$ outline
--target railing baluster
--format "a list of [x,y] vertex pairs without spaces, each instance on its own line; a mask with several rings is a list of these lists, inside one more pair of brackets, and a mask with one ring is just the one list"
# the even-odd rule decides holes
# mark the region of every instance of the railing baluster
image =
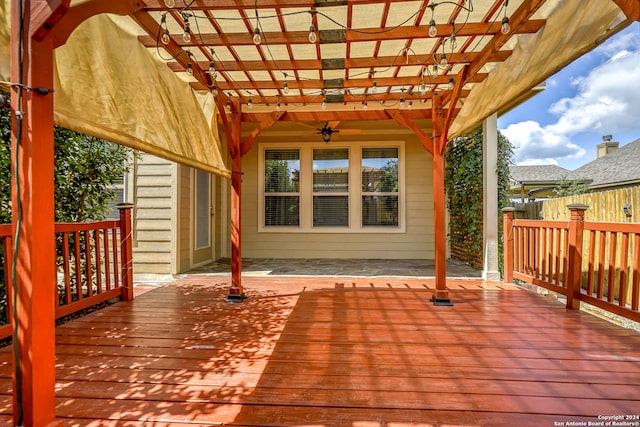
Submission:
[[593,229],[589,233],[589,243],[588,262],[587,285],[587,295],[593,295],[594,291],[594,273],[595,253],[596,243],[595,245],[596,233]]
[[111,283],[110,260],[109,236],[108,229],[104,229],[103,232],[104,254],[105,269],[105,275],[106,291],[111,290]]
[[89,297],[93,296],[93,277],[91,253],[92,253],[91,248],[90,234],[88,230],[85,230],[83,234],[84,234],[85,253],[86,271],[87,295]]
[[619,300],[618,302],[619,306],[623,307],[626,305],[628,285],[628,259],[629,237],[629,233],[622,233],[622,243],[620,255],[620,262],[619,285]]
[[557,233],[556,232],[555,259],[555,286],[561,286],[560,276],[561,268],[560,264],[561,260],[561,251],[562,229],[556,229]]
[[100,255],[100,231],[101,230],[97,229],[93,231],[94,247],[94,251],[96,262],[96,289],[98,294],[102,293],[102,258]]
[[640,300],[640,233],[635,233],[634,238],[634,250],[633,273],[632,303],[631,304],[632,310],[637,311],[639,310]]
[[606,248],[606,232],[599,231],[599,250],[598,259],[599,257],[598,266],[598,283],[597,298],[602,299],[604,295],[604,281],[605,265],[604,267]]
[[608,287],[607,301],[611,303],[615,300],[615,264],[616,256],[617,232],[610,232],[609,252],[608,275]]
[[75,283],[77,298],[78,301],[82,300],[83,296],[82,287],[81,266],[80,253],[81,253],[80,248],[80,233],[77,231],[73,233],[74,241],[74,247],[75,267],[76,285]]
[[114,288],[119,288],[119,279],[120,271],[118,265],[118,258],[119,260],[118,253],[119,245],[117,235],[117,231],[115,228],[111,230],[112,232],[112,242],[113,258]]

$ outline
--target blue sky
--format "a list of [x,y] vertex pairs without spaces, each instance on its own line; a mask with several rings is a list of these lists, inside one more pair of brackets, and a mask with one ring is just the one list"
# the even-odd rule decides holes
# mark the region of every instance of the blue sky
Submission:
[[601,45],[577,60],[547,80],[545,90],[503,116],[499,117],[498,128],[515,146],[515,164],[555,164],[572,170],[596,158],[596,145],[602,142],[602,136],[610,134],[621,146],[640,138],[640,25],[636,22]]

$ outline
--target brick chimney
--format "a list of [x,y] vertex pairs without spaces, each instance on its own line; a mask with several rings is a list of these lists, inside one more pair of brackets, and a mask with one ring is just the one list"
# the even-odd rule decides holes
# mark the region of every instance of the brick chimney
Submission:
[[619,142],[612,142],[612,135],[606,135],[602,137],[603,142],[597,145],[597,158],[600,158],[615,151],[619,148]]

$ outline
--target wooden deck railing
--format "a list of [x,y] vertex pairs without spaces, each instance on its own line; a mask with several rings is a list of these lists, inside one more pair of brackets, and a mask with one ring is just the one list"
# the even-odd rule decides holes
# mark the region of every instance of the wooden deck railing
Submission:
[[513,218],[514,208],[504,208],[504,276],[506,283],[516,279],[542,287],[566,296],[568,308],[579,308],[581,301],[635,321],[640,321],[640,223],[628,223],[584,222],[584,211],[589,207],[585,205],[568,205],[571,212],[571,221],[553,221],[519,220]]
[[[116,297],[126,300],[133,300],[131,229],[131,204],[118,205],[120,209],[120,219],[86,223],[55,223],[57,259],[57,282],[50,284],[58,288],[58,297],[55,302],[56,306],[56,318],[61,318]],[[13,256],[13,246],[12,225],[0,225],[0,242],[3,248],[1,256],[4,273],[4,286],[0,293],[0,325],[0,340],[13,335],[11,326],[13,297],[11,275]]]

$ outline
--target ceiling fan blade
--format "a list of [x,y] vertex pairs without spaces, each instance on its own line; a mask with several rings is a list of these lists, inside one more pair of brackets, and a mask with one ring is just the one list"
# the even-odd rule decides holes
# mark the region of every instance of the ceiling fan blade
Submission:
[[349,135],[361,134],[363,130],[359,129],[340,129],[340,131],[342,134]]
[[327,122],[326,126],[330,128],[334,129],[342,122],[338,120],[336,121],[331,121]]

